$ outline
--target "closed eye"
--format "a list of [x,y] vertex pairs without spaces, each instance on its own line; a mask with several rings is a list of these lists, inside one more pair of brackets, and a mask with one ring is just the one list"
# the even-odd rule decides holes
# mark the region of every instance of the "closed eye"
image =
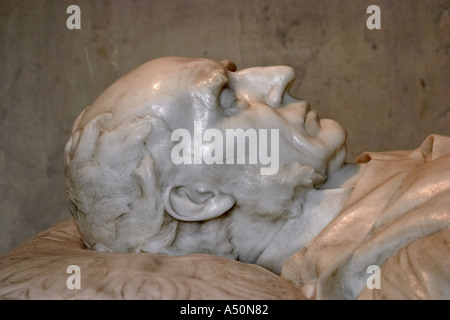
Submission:
[[229,116],[237,114],[243,109],[247,108],[248,104],[244,101],[240,99],[237,98],[235,92],[231,89],[225,86],[226,87],[223,87],[219,95],[219,103],[223,111]]
[[235,102],[237,99],[236,95],[235,94],[230,88],[224,87],[221,91],[219,95],[219,101],[222,108],[225,109],[232,107]]

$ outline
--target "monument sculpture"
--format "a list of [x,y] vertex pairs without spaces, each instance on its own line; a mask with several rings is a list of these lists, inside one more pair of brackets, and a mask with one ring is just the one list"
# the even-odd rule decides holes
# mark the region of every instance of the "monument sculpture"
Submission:
[[[450,237],[450,138],[435,134],[429,135],[417,149],[362,154],[354,163],[346,163],[346,130],[334,120],[320,118],[307,102],[293,97],[289,92],[296,75],[291,67],[283,66],[259,67],[238,70],[234,62],[176,57],[164,57],[147,62],[116,81],[89,107],[77,118],[65,150],[66,193],[73,220],[71,225],[59,226],[71,237],[79,237],[73,248],[78,259],[111,259],[114,265],[126,265],[149,282],[161,280],[160,289],[170,287],[163,279],[181,270],[205,270],[201,263],[229,264],[228,270],[210,268],[206,271],[208,279],[231,289],[241,285],[250,291],[243,298],[309,299],[450,299],[449,243]],[[2,262],[0,258],[0,296],[15,292],[1,276]],[[3,260],[4,270],[21,264],[17,253],[13,258],[7,255]],[[189,282],[186,286],[193,291],[216,292],[214,288]],[[135,290],[138,285],[127,275],[121,275],[122,281]],[[153,292],[140,297],[180,297],[160,294]],[[218,292],[214,298],[228,298],[224,292]],[[26,252],[27,244],[23,245],[18,252]],[[266,279],[273,291],[260,279]],[[133,258],[137,266],[130,267],[131,262]],[[86,296],[97,298],[92,292]]]

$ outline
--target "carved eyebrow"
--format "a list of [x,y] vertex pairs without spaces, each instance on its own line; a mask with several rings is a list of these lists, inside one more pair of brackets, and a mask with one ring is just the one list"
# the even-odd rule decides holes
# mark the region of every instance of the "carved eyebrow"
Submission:
[[216,69],[215,75],[214,76],[220,79],[217,79],[220,84],[221,82],[221,86],[224,86],[227,82],[228,84],[229,79],[227,71],[225,69],[219,68],[221,69]]
[[217,68],[210,72],[207,77],[203,80],[201,84],[210,88],[217,92],[215,94],[219,94],[220,90],[229,82],[229,79],[227,73],[224,68]]
[[229,60],[223,60],[219,62],[222,65],[229,71],[233,72],[237,71],[237,67],[235,63],[233,61]]

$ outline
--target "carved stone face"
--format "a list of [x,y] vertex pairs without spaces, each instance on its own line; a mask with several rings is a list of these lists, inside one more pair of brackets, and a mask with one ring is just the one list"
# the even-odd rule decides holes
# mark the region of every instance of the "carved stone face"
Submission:
[[328,119],[319,119],[317,112],[310,109],[309,104],[292,96],[289,91],[295,79],[295,74],[292,68],[285,66],[255,67],[236,71],[234,64],[227,61],[219,62],[207,59],[199,59],[168,57],[154,60],[131,72],[107,89],[88,111],[80,125],[82,126],[96,115],[105,112],[111,112],[116,121],[135,115],[151,113],[163,119],[172,131],[179,128],[185,128],[194,134],[194,121],[202,121],[203,131],[209,128],[215,128],[223,131],[227,129],[279,129],[280,141],[280,156],[288,160],[295,159],[325,174],[327,163],[345,144],[346,135],[344,129],[335,121]]
[[[74,125],[73,136],[78,132],[88,131],[90,122],[107,113],[109,118],[101,120],[99,142],[111,132],[136,131],[137,123],[144,128],[135,134],[143,143],[136,143],[120,134],[104,143],[88,141],[93,144],[89,164],[95,163],[97,169],[102,170],[101,162],[93,159],[103,153],[114,154],[109,150],[118,149],[112,157],[116,159],[116,167],[134,166],[149,174],[153,182],[138,186],[141,194],[150,194],[155,198],[150,207],[156,208],[155,201],[163,202],[164,210],[177,221],[210,221],[226,214],[245,224],[249,222],[242,217],[259,216],[259,220],[272,221],[289,211],[299,194],[299,188],[312,188],[324,180],[328,172],[342,165],[345,157],[345,131],[336,121],[325,119],[320,120],[316,112],[311,110],[309,104],[290,95],[289,90],[295,76],[293,69],[283,66],[249,68],[238,71],[233,63],[228,61],[218,62],[206,59],[168,57],[151,61],[125,75],[110,87],[81,115]],[[178,164],[174,163],[173,150],[176,140],[172,134],[180,129],[194,139],[200,135],[201,143],[200,152],[211,151],[211,146],[218,138],[227,137],[227,131],[254,132],[260,149],[266,143],[273,155],[277,151],[276,168],[267,175],[261,175],[261,167],[267,167],[267,163],[240,163],[235,159],[227,158],[230,150],[225,141],[213,150],[214,155],[223,150],[223,163],[205,163],[201,157],[195,162],[195,140],[189,147],[188,153],[193,150],[191,161]],[[73,137],[67,146],[66,166],[71,196],[87,218],[89,207],[81,204],[76,190],[91,185],[92,192],[84,190],[82,194],[99,192],[101,187],[82,182],[70,158],[76,159],[76,149]],[[130,238],[138,238],[129,250],[144,250],[163,247],[145,244],[152,236],[139,236],[145,233],[145,225],[153,222],[144,213],[140,213],[140,218],[126,223]],[[94,235],[102,222],[92,218],[88,224],[79,219],[78,224],[86,235],[86,243],[96,243],[108,248],[118,247],[107,242],[118,241],[118,236],[104,236],[100,242]],[[188,251],[215,252],[210,248],[203,248],[187,235],[183,237]],[[145,170],[144,160],[148,152],[156,165]],[[111,178],[111,182],[102,184],[114,189],[114,183],[124,183],[127,179]],[[149,118],[158,119],[159,123],[153,122],[151,132],[145,131],[145,124]],[[244,147],[248,162],[252,139],[248,136]],[[114,217],[108,217],[108,224],[121,223],[119,210]],[[145,211],[142,206],[128,204],[122,209],[131,208],[126,214],[132,214],[135,207]],[[243,233],[234,237],[244,239],[249,235],[245,228],[233,231]],[[132,170],[117,169],[108,171],[112,176],[120,171],[136,175]],[[269,132],[278,133],[263,141],[260,137]],[[122,186],[116,190],[131,190],[131,187]],[[203,136],[207,132],[215,134],[213,138]],[[160,219],[158,226],[169,225]],[[239,146],[232,146],[236,156]],[[98,210],[99,214],[107,216],[107,212]],[[137,179],[128,179],[131,185]],[[133,229],[133,222],[140,225]],[[106,203],[105,196],[99,198]],[[105,208],[115,207],[106,204]],[[80,168],[87,169],[81,163]],[[256,225],[262,221],[253,221]]]

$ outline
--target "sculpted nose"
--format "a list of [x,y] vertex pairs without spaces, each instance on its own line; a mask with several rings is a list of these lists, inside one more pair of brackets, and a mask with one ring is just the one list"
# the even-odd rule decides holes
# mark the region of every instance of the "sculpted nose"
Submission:
[[282,104],[284,95],[291,85],[295,78],[295,72],[291,67],[285,66],[272,66],[270,67],[259,67],[244,69],[237,72],[230,73],[230,86],[235,92],[237,97],[247,100],[249,102],[254,101],[267,104],[273,108],[279,108]]

